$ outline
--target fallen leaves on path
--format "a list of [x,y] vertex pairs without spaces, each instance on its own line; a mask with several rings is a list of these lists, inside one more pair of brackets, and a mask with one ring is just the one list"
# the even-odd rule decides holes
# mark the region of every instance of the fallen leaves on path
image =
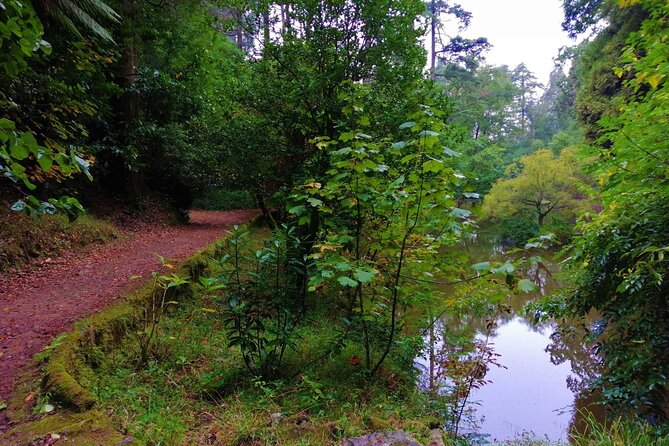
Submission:
[[223,212],[195,211],[191,212],[191,223],[183,226],[142,226],[119,239],[102,246],[98,245],[82,253],[69,253],[59,258],[46,259],[23,270],[0,274],[0,398],[8,398],[13,384],[19,373],[33,355],[43,349],[54,336],[70,329],[72,322],[99,311],[138,285],[160,266],[157,255],[179,262],[224,235],[230,225],[244,223],[258,213],[253,210]]

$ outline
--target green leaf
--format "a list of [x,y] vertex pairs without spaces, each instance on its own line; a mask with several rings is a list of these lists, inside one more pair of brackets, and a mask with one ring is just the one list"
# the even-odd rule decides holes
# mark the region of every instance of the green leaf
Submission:
[[29,153],[28,149],[22,144],[18,143],[10,146],[10,155],[15,159],[20,161],[23,160],[28,157]]
[[323,205],[323,202],[319,199],[311,197],[312,198],[308,198],[307,201],[312,207],[317,207]]
[[358,286],[358,282],[346,276],[341,276],[336,280],[343,286],[354,287]]
[[400,125],[399,128],[401,130],[407,129],[412,127],[417,124],[415,123],[417,122],[409,121]]
[[460,157],[461,155],[460,153],[453,150],[449,148],[445,147],[443,151],[443,154],[448,156],[451,157]]
[[73,155],[74,160],[79,167],[79,168],[86,176],[89,180],[90,180],[94,179],[90,173],[89,168],[90,164],[85,160],[77,155]]
[[53,160],[49,155],[42,151],[39,151],[37,156],[37,160],[42,170],[47,171],[51,168],[53,164]]
[[371,170],[376,170],[377,166],[377,164],[373,162],[373,161],[369,159],[365,159],[362,164],[363,164],[364,167]]
[[512,275],[515,270],[516,269],[514,265],[508,262],[507,262],[495,268],[491,271],[495,273],[500,273],[508,275]]
[[299,205],[293,207],[288,210],[289,213],[292,214],[299,216],[305,213],[306,211],[306,207],[303,205]]
[[444,169],[444,165],[442,161],[438,160],[430,160],[424,163],[423,164],[423,168],[425,172],[432,172],[437,173]]
[[517,287],[518,291],[523,292],[529,293],[530,292],[534,292],[539,290],[539,288],[535,283],[528,279],[523,279],[518,282]]
[[473,264],[471,268],[476,271],[485,271],[490,269],[491,263],[489,262],[479,262],[481,263]]
[[376,273],[362,270],[358,270],[353,273],[354,278],[360,282],[363,283],[367,283],[371,282],[374,278]]
[[351,152],[352,149],[349,147],[344,147],[346,148],[339,149],[333,152],[333,154],[338,155],[345,155]]
[[465,209],[457,208],[453,208],[451,212],[451,215],[457,218],[467,218],[471,215],[471,211]]
[[0,130],[10,131],[14,131],[15,127],[15,126],[14,122],[5,118],[0,118]]

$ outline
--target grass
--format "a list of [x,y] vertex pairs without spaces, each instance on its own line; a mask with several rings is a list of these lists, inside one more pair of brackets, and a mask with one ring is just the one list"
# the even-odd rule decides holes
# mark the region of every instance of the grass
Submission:
[[428,424],[422,413],[422,397],[391,368],[386,369],[380,379],[368,386],[359,367],[351,358],[360,354],[353,344],[331,360],[324,361],[296,376],[290,376],[323,350],[330,339],[332,324],[326,317],[314,321],[300,333],[305,348],[299,353],[291,353],[285,377],[275,382],[266,382],[248,375],[239,365],[244,363],[238,350],[228,348],[222,324],[215,313],[200,311],[202,307],[215,308],[217,303],[205,300],[183,305],[165,320],[160,337],[164,354],[161,359],[150,362],[146,368],[135,370],[137,348],[131,340],[113,353],[100,367],[94,392],[121,431],[126,431],[147,444],[193,445],[216,444],[236,445],[253,444],[318,445],[339,443],[342,438],[380,430],[406,429],[423,438],[429,433]]
[[[106,413],[121,432],[128,432],[141,442],[151,445],[249,445],[253,444],[312,445],[339,444],[343,438],[378,431],[405,429],[425,441],[435,420],[425,416],[423,395],[414,387],[410,359],[403,367],[391,361],[370,385],[358,359],[364,355],[358,342],[348,342],[341,350],[327,355],[335,338],[333,327],[338,325],[322,297],[312,305],[309,322],[298,331],[300,350],[288,352],[282,376],[277,381],[265,382],[248,374],[238,348],[229,348],[221,314],[223,302],[215,296],[198,293],[195,298],[170,306],[170,312],[162,321],[158,335],[158,354],[146,366],[138,367],[139,352],[136,337],[131,334],[96,366],[92,390],[99,402],[98,407]],[[253,240],[259,240],[268,235],[266,231],[255,229]]]
[[67,249],[73,249],[81,248],[96,242],[103,242],[117,236],[114,226],[106,221],[100,220],[88,215],[82,216],[72,223],[63,215],[44,216],[36,218],[19,213],[10,211],[8,206],[4,206],[0,202],[0,271],[24,265],[33,260],[56,255]]
[[669,446],[669,437],[666,433],[662,435],[651,426],[647,424],[642,424],[632,420],[619,418],[612,421],[605,426],[599,423],[591,416],[585,416],[587,433],[575,435],[571,442],[575,446]]

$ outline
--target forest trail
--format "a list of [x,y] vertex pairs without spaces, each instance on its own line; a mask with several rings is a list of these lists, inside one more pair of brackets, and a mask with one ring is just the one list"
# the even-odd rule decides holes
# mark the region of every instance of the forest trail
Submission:
[[[73,322],[84,317],[97,312],[135,287],[145,282],[160,265],[156,254],[179,262],[222,236],[230,225],[245,223],[260,212],[254,210],[224,212],[202,211],[191,211],[191,223],[183,226],[168,226],[150,225],[131,232],[130,236],[121,238],[83,253],[71,253],[60,258],[18,271],[0,274],[0,400],[9,398],[13,384],[32,356],[44,348],[54,336],[70,329]],[[133,276],[141,276],[133,280]]]

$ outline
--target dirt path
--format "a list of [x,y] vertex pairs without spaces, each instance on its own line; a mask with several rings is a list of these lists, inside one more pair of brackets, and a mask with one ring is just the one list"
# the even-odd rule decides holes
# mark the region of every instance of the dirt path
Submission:
[[145,227],[111,243],[97,247],[83,254],[71,254],[52,262],[44,262],[38,267],[33,267],[21,272],[0,274],[0,399],[7,399],[11,392],[13,383],[24,365],[56,335],[70,329],[72,322],[101,310],[111,302],[122,296],[144,280],[129,280],[133,275],[147,278],[159,265],[155,254],[172,259],[182,260],[222,236],[229,225],[244,223],[258,212],[251,210],[241,211],[217,212],[197,211],[191,212],[191,224],[177,227],[161,226]]

